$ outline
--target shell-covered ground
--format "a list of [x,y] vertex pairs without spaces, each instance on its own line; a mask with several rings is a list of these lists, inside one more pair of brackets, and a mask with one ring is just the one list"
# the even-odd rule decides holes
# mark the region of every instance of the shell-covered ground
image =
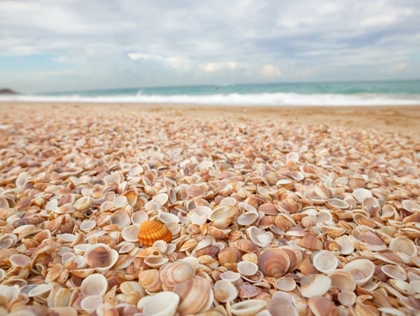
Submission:
[[420,218],[419,139],[402,134],[371,129],[346,128],[315,120],[310,124],[289,122],[276,116],[227,117],[207,111],[205,115],[176,115],[176,111],[135,111],[127,107],[44,107],[38,106],[9,109],[3,105],[0,118],[0,315],[260,315],[418,315],[420,311],[420,260],[419,256]]

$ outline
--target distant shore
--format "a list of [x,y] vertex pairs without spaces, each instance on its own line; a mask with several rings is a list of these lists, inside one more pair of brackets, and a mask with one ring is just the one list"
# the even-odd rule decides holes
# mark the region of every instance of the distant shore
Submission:
[[117,113],[121,111],[127,111],[154,113],[179,117],[223,117],[227,119],[266,120],[277,120],[283,122],[290,122],[306,124],[324,124],[330,126],[340,126],[350,128],[370,128],[386,132],[400,132],[405,134],[420,135],[420,106],[334,106],[236,106],[177,104],[113,103],[75,103],[67,102],[63,103],[29,102],[0,102],[0,113],[7,113],[14,111],[30,111],[34,113],[44,112],[61,114],[63,113],[70,114],[74,112],[100,113],[113,111]]

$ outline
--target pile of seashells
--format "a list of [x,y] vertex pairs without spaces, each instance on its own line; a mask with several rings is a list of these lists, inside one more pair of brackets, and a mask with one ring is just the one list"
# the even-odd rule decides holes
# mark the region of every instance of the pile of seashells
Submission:
[[0,315],[204,315],[266,316],[313,315],[418,315],[420,311],[420,259],[418,255],[420,231],[420,210],[419,147],[414,138],[371,130],[353,130],[323,125],[304,126],[279,122],[274,118],[261,121],[236,119],[227,122],[221,117],[196,118],[177,117],[163,113],[134,113],[127,110],[116,113],[40,111],[28,113],[17,111],[2,117],[0,135]]

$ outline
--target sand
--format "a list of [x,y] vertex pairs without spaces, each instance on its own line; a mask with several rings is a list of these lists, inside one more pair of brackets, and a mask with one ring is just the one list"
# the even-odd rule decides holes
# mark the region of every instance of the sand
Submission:
[[384,132],[397,132],[415,137],[420,134],[420,106],[378,106],[372,107],[350,106],[337,107],[309,106],[290,107],[284,106],[279,107],[259,106],[221,106],[178,104],[135,104],[129,103],[123,104],[67,103],[33,103],[11,102],[0,102],[0,112],[2,116],[1,120],[2,124],[7,124],[7,118],[13,119],[14,115],[48,112],[49,114],[56,113],[62,114],[81,113],[107,113],[111,115],[114,111],[120,113],[127,111],[138,114],[145,113],[152,113],[180,117],[222,118],[231,119],[262,120],[267,119],[281,122],[300,123],[305,125],[312,124],[325,124],[331,126],[340,126],[352,129],[356,128],[373,129]]

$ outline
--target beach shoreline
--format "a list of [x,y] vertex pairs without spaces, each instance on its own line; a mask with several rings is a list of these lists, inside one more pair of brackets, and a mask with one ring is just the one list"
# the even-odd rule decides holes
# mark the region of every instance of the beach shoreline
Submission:
[[261,119],[278,120],[282,122],[305,124],[323,124],[335,127],[374,129],[384,132],[396,132],[414,136],[420,135],[420,106],[304,106],[294,106],[216,105],[194,104],[150,103],[102,103],[60,102],[27,102],[5,101],[0,103],[0,112],[10,115],[14,113],[29,110],[33,113],[38,113],[46,110],[50,113],[58,112],[63,113],[61,109],[65,108],[65,112],[70,114],[75,112],[101,113],[111,111],[134,111],[134,113],[157,113],[177,117],[199,117],[203,118],[214,117],[224,117],[228,119],[243,119],[250,120]]

